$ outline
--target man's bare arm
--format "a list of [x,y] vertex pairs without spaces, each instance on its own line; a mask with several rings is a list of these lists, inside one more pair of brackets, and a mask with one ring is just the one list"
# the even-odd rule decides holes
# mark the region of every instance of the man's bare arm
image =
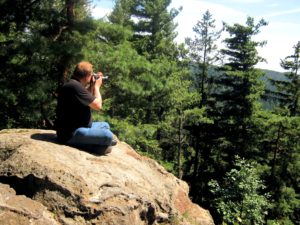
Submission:
[[[96,97],[94,101],[93,102],[89,104],[89,107],[95,110],[100,110],[102,107],[102,97],[100,92],[100,88],[102,84],[102,80],[103,74],[100,72],[99,72],[96,74],[100,77],[96,80],[92,80],[94,81],[92,86],[91,87],[91,91],[93,95],[94,96]],[[92,79],[94,79],[93,77]]]

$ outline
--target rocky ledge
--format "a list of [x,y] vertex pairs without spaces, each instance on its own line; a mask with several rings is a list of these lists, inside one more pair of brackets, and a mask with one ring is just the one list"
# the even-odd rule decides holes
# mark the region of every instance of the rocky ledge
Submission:
[[88,224],[123,225],[149,225],[153,224],[188,225],[214,225],[213,219],[208,211],[193,203],[188,197],[188,185],[168,172],[154,160],[141,156],[125,143],[118,141],[117,145],[113,147],[111,153],[104,155],[98,155],[78,149],[56,143],[55,131],[23,129],[0,130],[0,221],[5,221],[5,224],[44,224],[56,224],[77,225]]

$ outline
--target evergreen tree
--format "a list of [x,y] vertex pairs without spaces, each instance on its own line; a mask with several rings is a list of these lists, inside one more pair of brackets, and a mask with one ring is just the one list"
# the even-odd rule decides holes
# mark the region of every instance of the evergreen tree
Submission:
[[300,202],[299,195],[299,184],[298,180],[300,168],[299,159],[299,138],[300,122],[299,117],[292,117],[275,114],[266,111],[262,113],[257,121],[260,125],[259,129],[256,131],[258,139],[260,143],[260,153],[256,160],[261,164],[260,169],[262,172],[264,180],[266,180],[267,188],[270,194],[270,198],[272,199],[272,208],[269,210],[268,221],[276,221],[281,224],[298,224],[294,221],[299,221],[299,210],[298,210]]
[[283,60],[281,60],[281,67],[289,72],[284,73],[286,79],[282,80],[270,80],[275,85],[277,89],[274,91],[269,91],[274,98],[278,100],[280,104],[280,108],[286,108],[290,116],[300,116],[300,80],[299,76],[300,62],[300,41],[294,47],[294,51],[293,55],[287,57]]
[[[190,64],[193,80],[193,88],[199,95],[199,100],[193,105],[193,109],[189,110],[187,122],[185,125],[192,135],[192,144],[194,151],[190,160],[186,162],[185,169],[185,177],[189,182],[191,186],[191,194],[195,200],[202,198],[199,193],[207,194],[203,190],[204,186],[199,184],[202,183],[208,182],[209,176],[203,175],[207,172],[210,163],[209,154],[211,147],[211,127],[213,122],[211,118],[209,120],[207,117],[208,101],[211,101],[210,90],[211,92],[211,77],[215,67],[219,59],[219,52],[217,48],[216,42],[220,37],[221,31],[215,31],[215,21],[209,11],[206,11],[203,16],[202,20],[197,22],[197,23],[193,28],[195,35],[194,39],[188,38],[185,40],[189,48],[189,54]],[[202,177],[200,183],[198,177]],[[197,122],[196,118],[199,119]]]
[[133,26],[134,22],[131,17],[131,8],[132,8],[135,1],[136,0],[117,0],[116,2],[115,0],[115,5],[112,12],[111,13],[108,17],[109,21],[114,24],[117,24],[128,29],[131,29]]
[[[170,98],[171,106],[164,120],[161,124],[162,131],[162,135],[161,144],[164,150],[164,159],[171,161],[175,161],[176,168],[176,172],[177,176],[181,179],[183,175],[183,165],[185,161],[189,158],[190,151],[192,151],[190,144],[190,135],[187,129],[186,130],[186,125],[195,121],[190,122],[194,115],[200,114],[198,111],[196,114],[195,110],[191,110],[191,107],[199,102],[200,97],[198,93],[190,90],[191,82],[188,78],[189,70],[181,68],[182,69],[169,78],[167,82],[167,87],[170,91]],[[201,120],[199,118],[198,122]]]
[[281,67],[290,71],[285,73],[285,79],[279,80],[271,80],[272,84],[277,88],[274,90],[267,90],[269,99],[274,99],[278,103],[271,116],[269,114],[265,121],[269,121],[267,126],[268,131],[263,133],[265,134],[261,140],[264,140],[263,145],[263,150],[267,154],[263,157],[269,161],[266,163],[270,165],[270,170],[266,170],[266,178],[269,182],[269,189],[274,201],[273,207],[270,211],[269,219],[284,224],[296,224],[299,219],[299,206],[300,202],[299,195],[299,183],[294,175],[299,174],[299,121],[299,84],[299,54],[300,42],[294,46],[294,51],[293,55],[287,57],[281,61]]
[[148,78],[151,83],[147,90],[152,92],[147,98],[147,104],[144,108],[147,114],[146,119],[143,123],[152,123],[156,124],[163,118],[168,106],[168,94],[165,89],[168,77],[172,75],[176,64],[177,56],[177,48],[173,41],[176,35],[175,31],[175,26],[172,19],[177,15],[177,11],[173,11],[169,12],[167,8],[170,4],[170,0],[141,1],[143,0],[121,0],[116,2],[116,7],[110,17],[111,21],[122,25],[126,24],[132,29],[134,34],[130,41],[139,54],[146,57],[152,65],[152,70],[148,72]]
[[258,54],[256,48],[264,46],[265,42],[260,42],[252,40],[253,36],[259,33],[259,29],[267,24],[264,20],[260,20],[258,24],[254,24],[254,18],[247,17],[246,26],[238,24],[231,25],[224,24],[226,30],[230,36],[224,40],[227,48],[221,50],[224,56],[227,61],[224,66],[220,69],[221,75],[215,81],[215,90],[214,94],[216,101],[211,112],[215,119],[217,125],[217,129],[221,130],[219,139],[220,145],[224,145],[223,150],[227,155],[226,162],[232,162],[232,156],[238,154],[251,159],[253,151],[256,147],[255,136],[251,131],[253,124],[253,118],[260,109],[260,100],[264,87],[261,80],[263,73],[259,70],[254,68],[255,64],[264,60]]
[[245,26],[239,24],[229,25],[224,23],[224,29],[229,33],[229,37],[224,40],[226,48],[221,50],[222,51],[225,64],[211,75],[211,88],[210,97],[206,104],[206,114],[211,122],[198,127],[192,125],[193,136],[200,138],[201,142],[195,147],[200,149],[201,159],[197,154],[194,160],[198,163],[194,169],[191,181],[191,194],[194,201],[198,202],[207,207],[214,207],[210,205],[212,197],[209,191],[207,184],[210,179],[214,179],[220,181],[224,174],[231,169],[235,155],[239,155],[248,159],[254,158],[258,151],[258,143],[256,137],[255,131],[257,124],[255,120],[261,109],[260,99],[264,88],[260,78],[263,74],[260,70],[253,68],[257,63],[263,59],[259,57],[256,48],[264,45],[266,42],[257,42],[252,40],[253,36],[259,32],[260,27],[266,25],[265,21],[261,20],[256,26],[252,18],[248,18]]
[[55,0],[49,1],[40,0],[36,1],[28,1],[14,0],[10,1],[1,1],[0,6],[1,29],[0,40],[1,49],[0,54],[1,61],[0,80],[1,118],[0,128],[17,127],[53,127],[53,123],[55,112],[55,94],[58,84],[61,84],[65,77],[71,64],[81,58],[82,34],[87,32],[91,27],[92,23],[89,21],[87,8],[84,0],[68,1]]
[[253,36],[259,33],[259,29],[266,24],[264,20],[260,20],[258,24],[254,24],[254,20],[248,17],[245,25],[235,24],[232,26],[224,23],[224,30],[229,33],[229,37],[224,40],[226,48],[221,50],[225,64],[216,71],[212,70],[211,78],[210,97],[206,104],[206,114],[210,121],[198,127],[192,125],[193,136],[200,138],[201,142],[195,147],[200,149],[199,154],[194,159],[197,163],[192,175],[189,179],[191,184],[191,195],[194,201],[199,202],[206,207],[212,207],[211,202],[212,197],[207,185],[208,181],[212,179],[220,181],[225,174],[232,168],[234,156],[238,155],[247,159],[251,159],[259,153],[257,136],[255,132],[257,124],[255,119],[261,110],[261,106],[260,99],[264,89],[263,83],[260,78],[264,74],[259,70],[254,68],[257,63],[263,59],[258,54],[256,48],[263,46],[266,42],[261,42],[253,41]]
[[133,24],[134,35],[133,40],[134,45],[138,52],[143,55],[150,59],[158,59],[162,56],[172,59],[176,58],[176,46],[174,40],[177,35],[175,31],[176,26],[172,20],[178,15],[178,11],[174,9],[168,10],[171,0],[135,0],[134,4],[131,11],[131,18],[135,20]]
[[216,64],[220,59],[220,58],[216,42],[220,37],[222,31],[215,31],[215,21],[212,17],[212,14],[207,10],[203,15],[202,20],[197,22],[197,23],[193,28],[195,35],[194,39],[188,38],[186,39],[186,43],[189,48],[189,56],[191,59],[191,66],[193,70],[195,78],[195,83],[197,89],[201,95],[200,108],[206,104],[208,93],[209,88],[208,77],[208,73],[210,68],[217,65]]
[[[109,18],[111,22],[118,24],[124,25],[133,31],[133,36],[129,40],[131,44],[136,50],[139,55],[146,58],[148,62],[143,65],[148,65],[147,71],[143,71],[143,76],[142,80],[147,83],[142,90],[145,94],[134,97],[136,111],[144,116],[136,120],[136,124],[152,124],[152,127],[156,127],[156,135],[155,139],[161,140],[161,145],[165,145],[165,140],[172,136],[170,128],[168,133],[162,132],[162,126],[166,126],[171,127],[170,113],[176,115],[177,110],[183,113],[183,108],[178,109],[178,105],[174,94],[177,90],[179,84],[186,80],[188,75],[184,69],[179,66],[179,58],[180,48],[175,44],[174,39],[177,36],[175,30],[176,26],[173,21],[174,17],[178,14],[178,11],[173,9],[169,11],[168,7],[172,1],[166,0],[145,1],[139,0],[120,0],[116,2],[116,6]],[[181,89],[184,97],[188,90],[186,84]],[[164,156],[172,154],[172,149],[170,153],[161,153]],[[137,81],[132,77],[133,84]],[[162,138],[162,133],[167,136]],[[174,159],[174,157],[165,157],[167,158]],[[127,116],[132,118],[132,114]]]

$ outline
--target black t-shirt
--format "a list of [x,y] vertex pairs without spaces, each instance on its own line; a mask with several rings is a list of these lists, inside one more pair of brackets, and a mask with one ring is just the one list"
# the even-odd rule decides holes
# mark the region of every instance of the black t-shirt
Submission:
[[72,137],[73,133],[77,128],[82,127],[90,127],[92,122],[91,110],[88,105],[94,101],[95,98],[78,80],[72,79],[66,83],[62,87],[59,92],[58,99],[56,114],[57,115],[56,128],[58,139],[59,141],[64,142],[68,141]]

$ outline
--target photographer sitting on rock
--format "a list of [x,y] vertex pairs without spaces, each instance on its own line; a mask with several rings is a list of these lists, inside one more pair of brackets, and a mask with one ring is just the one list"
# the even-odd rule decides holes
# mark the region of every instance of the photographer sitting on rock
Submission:
[[98,110],[102,109],[102,99],[100,89],[103,79],[103,75],[100,71],[96,74],[93,73],[93,66],[89,62],[83,61],[78,63],[70,80],[63,85],[58,94],[56,130],[58,141],[75,146],[88,147],[92,150],[103,149],[105,154],[111,151],[109,147],[117,144],[116,140],[113,139],[113,135],[107,122],[92,122],[92,118],[91,109]]

